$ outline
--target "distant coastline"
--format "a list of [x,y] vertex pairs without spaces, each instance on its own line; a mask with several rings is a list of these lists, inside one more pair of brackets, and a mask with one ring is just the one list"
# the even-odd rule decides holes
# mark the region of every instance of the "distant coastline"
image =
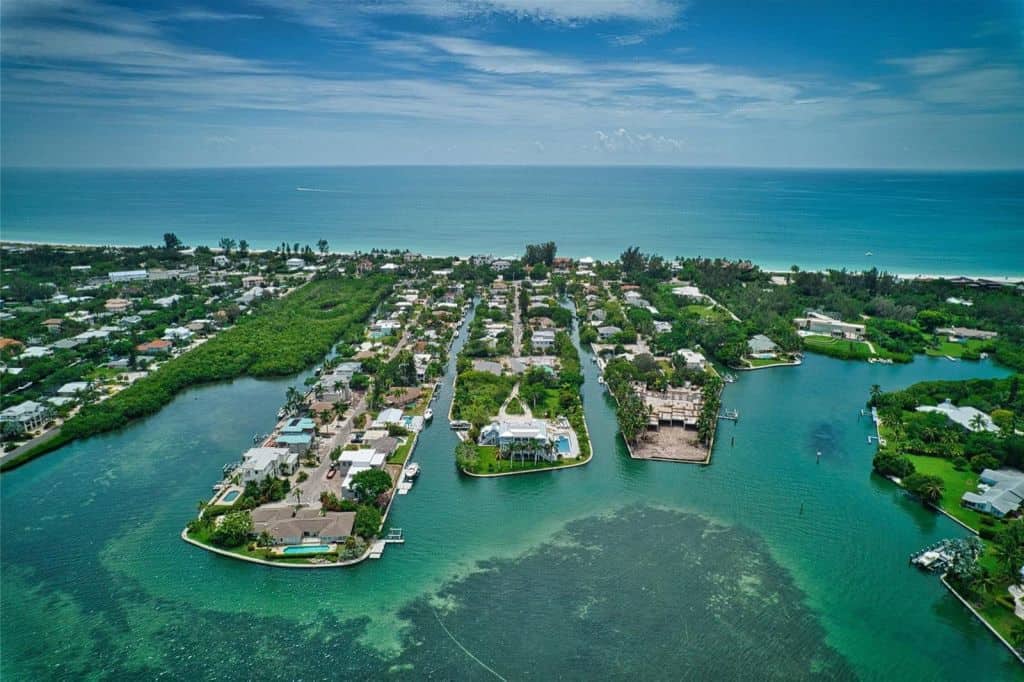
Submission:
[[[920,279],[925,280],[946,279],[958,277],[965,277],[990,280],[1009,284],[1024,283],[1024,270],[1018,275],[995,275],[982,272],[961,272],[957,271],[924,273],[911,273],[889,272],[900,279],[907,280]],[[158,245],[156,239],[148,243],[128,244],[68,242],[0,238],[0,246],[43,246],[73,248],[139,248]],[[419,252],[426,257],[448,257],[469,258],[474,253],[458,254],[449,254]],[[783,270],[767,267],[751,259],[752,262],[766,272],[774,274],[788,274],[791,270]],[[343,251],[331,250],[328,255],[341,256],[351,255],[357,251],[351,250]],[[824,272],[830,269],[839,269],[841,265],[834,268],[801,268],[801,270]],[[221,250],[214,244],[198,244],[195,246],[207,246],[215,253]],[[259,253],[274,250],[269,249],[250,247],[250,252]],[[576,258],[583,257],[587,254],[567,254],[566,256]],[[865,270],[852,268],[851,272],[860,272]],[[501,257],[502,254],[489,254]]]

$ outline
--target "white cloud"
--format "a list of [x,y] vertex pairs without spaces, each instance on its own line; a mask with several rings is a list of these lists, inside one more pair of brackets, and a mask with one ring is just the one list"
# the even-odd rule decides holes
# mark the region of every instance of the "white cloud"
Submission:
[[977,60],[981,56],[978,50],[958,49],[947,49],[911,57],[887,59],[886,63],[900,67],[913,76],[936,76],[959,70]]
[[595,131],[597,142],[596,148],[600,151],[614,153],[636,153],[640,152],[671,153],[682,151],[685,146],[683,140],[649,133],[631,133],[624,128],[619,128],[609,134],[599,130]]

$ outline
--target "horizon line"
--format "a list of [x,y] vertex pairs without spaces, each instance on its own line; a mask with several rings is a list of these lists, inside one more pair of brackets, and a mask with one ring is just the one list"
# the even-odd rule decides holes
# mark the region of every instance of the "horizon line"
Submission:
[[333,168],[598,168],[605,169],[628,168],[702,170],[802,171],[827,172],[930,173],[1024,173],[1024,166],[994,166],[988,167],[974,166],[954,167],[880,166],[823,166],[801,165],[788,166],[725,164],[591,163],[455,163],[401,162],[403,163],[274,164],[182,165],[71,165],[67,166],[0,164],[0,170],[25,171],[147,171],[204,170],[328,169]]

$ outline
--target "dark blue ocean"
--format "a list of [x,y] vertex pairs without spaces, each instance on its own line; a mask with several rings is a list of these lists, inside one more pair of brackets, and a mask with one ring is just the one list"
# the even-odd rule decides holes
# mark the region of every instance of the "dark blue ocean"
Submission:
[[554,167],[336,167],[298,168],[161,170],[3,170],[0,233],[3,239],[99,244],[159,243],[164,232],[173,231],[188,244],[215,244],[222,237],[247,240],[253,247],[274,247],[283,241],[313,244],[324,237],[337,252],[393,247],[433,254],[519,254],[527,243],[555,239],[561,254],[611,259],[631,244],[664,255],[748,258],[768,268],[878,268],[900,273],[1024,275],[1024,173],[924,173],[873,171]]

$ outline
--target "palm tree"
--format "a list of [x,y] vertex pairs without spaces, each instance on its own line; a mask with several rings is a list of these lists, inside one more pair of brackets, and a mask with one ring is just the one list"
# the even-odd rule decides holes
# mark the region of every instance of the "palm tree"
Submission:
[[301,496],[302,492],[301,488],[294,488],[293,495],[296,499],[296,505],[297,507],[301,506]]
[[235,246],[236,244],[235,240],[227,237],[225,237],[220,239],[219,244],[225,255],[229,255],[231,251]]
[[328,248],[328,240],[321,238],[317,243],[317,247],[322,255],[326,255]]
[[942,497],[944,491],[944,487],[940,479],[931,479],[923,484],[919,490],[919,494],[924,501],[933,504],[937,504]]
[[1011,630],[1010,637],[1011,644],[1019,651],[1024,651],[1024,625],[1018,624],[1015,624]]
[[976,432],[981,431],[986,428],[986,421],[983,416],[979,413],[972,417],[969,423],[972,430]]
[[873,384],[870,388],[870,393],[871,399],[873,403],[877,401],[882,392],[879,384]]

